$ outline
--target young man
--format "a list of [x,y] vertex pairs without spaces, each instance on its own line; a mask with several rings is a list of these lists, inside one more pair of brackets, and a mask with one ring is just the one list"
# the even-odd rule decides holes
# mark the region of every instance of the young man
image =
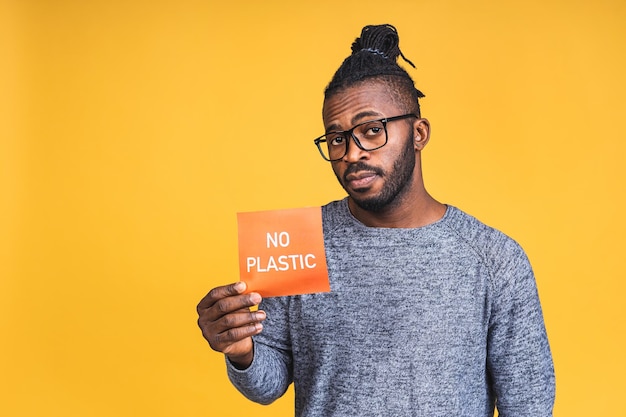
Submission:
[[[198,304],[199,325],[212,348],[226,354],[229,378],[249,399],[266,404],[280,397],[293,381],[296,395],[296,416],[493,416],[495,405],[501,417],[552,416],[555,377],[533,273],[523,250],[514,241],[454,207],[441,204],[427,193],[422,178],[420,154],[429,141],[429,122],[420,115],[418,99],[424,96],[396,61],[400,53],[395,27],[383,25],[366,27],[352,46],[353,54],[344,61],[326,90],[322,116],[327,133],[314,140],[322,156],[329,161],[348,198],[323,206],[323,229],[331,293],[262,299],[258,294],[243,294],[246,285],[241,283],[215,288]],[[248,307],[260,304],[259,311],[251,312]]]

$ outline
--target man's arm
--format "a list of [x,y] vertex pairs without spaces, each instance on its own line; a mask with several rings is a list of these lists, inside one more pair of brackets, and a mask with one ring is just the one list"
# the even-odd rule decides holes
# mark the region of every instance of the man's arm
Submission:
[[497,267],[494,276],[494,295],[488,340],[488,366],[492,377],[497,400],[497,409],[501,417],[551,417],[555,394],[555,382],[553,365],[535,280],[531,267],[521,248],[512,242],[514,255]]
[[253,361],[249,367],[243,370],[238,369],[227,361],[227,368],[229,378],[235,387],[247,398],[255,402],[266,405],[271,403],[282,396],[286,391],[293,379],[291,368],[291,356],[289,352],[271,347],[264,344],[255,342],[254,345],[254,357]]
[[199,316],[198,324],[212,349],[226,354],[228,376],[235,387],[250,400],[263,404],[269,404],[284,394],[292,380],[290,351],[254,342],[252,337],[260,334],[263,330],[262,322],[268,317],[262,308],[255,312],[249,309],[261,302],[261,295],[254,293],[244,294],[246,287],[244,282],[237,283],[212,289],[200,302],[196,308]]

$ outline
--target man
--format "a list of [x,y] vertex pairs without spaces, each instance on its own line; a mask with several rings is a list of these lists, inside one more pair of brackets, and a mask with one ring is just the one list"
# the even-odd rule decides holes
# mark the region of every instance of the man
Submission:
[[[323,229],[331,293],[263,299],[259,294],[244,294],[244,282],[215,288],[198,304],[199,325],[212,348],[226,355],[229,378],[242,393],[253,400],[267,405],[282,395],[293,381],[295,385],[296,416],[493,416],[495,405],[501,417],[551,416],[554,397],[554,372],[533,273],[523,250],[513,240],[454,207],[441,204],[427,193],[422,179],[421,152],[429,141],[430,125],[420,114],[418,99],[424,96],[396,61],[400,53],[397,33],[391,25],[367,26],[352,46],[353,54],[343,62],[325,91],[323,117],[326,133],[314,141],[322,155],[330,164],[349,197],[322,207]],[[260,304],[258,312],[248,308]]]

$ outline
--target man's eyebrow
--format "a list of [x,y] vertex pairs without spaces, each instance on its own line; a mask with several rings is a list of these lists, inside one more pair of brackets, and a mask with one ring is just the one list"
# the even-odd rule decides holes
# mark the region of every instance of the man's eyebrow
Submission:
[[[365,118],[380,117],[385,117],[381,113],[374,111],[364,111],[355,115],[351,120],[352,126],[356,125]],[[326,129],[326,133],[333,132],[341,131],[339,125],[335,124],[330,124]]]
[[365,118],[376,117],[384,117],[383,115],[375,111],[363,111],[354,116],[351,120],[351,122],[353,126],[361,121]]

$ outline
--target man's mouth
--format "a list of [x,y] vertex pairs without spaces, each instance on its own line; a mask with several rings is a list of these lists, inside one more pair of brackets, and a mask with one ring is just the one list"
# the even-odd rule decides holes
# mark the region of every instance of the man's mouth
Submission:
[[345,179],[346,185],[355,190],[362,189],[370,186],[375,180],[378,176],[378,174],[372,171],[361,171],[351,174],[345,175]]

